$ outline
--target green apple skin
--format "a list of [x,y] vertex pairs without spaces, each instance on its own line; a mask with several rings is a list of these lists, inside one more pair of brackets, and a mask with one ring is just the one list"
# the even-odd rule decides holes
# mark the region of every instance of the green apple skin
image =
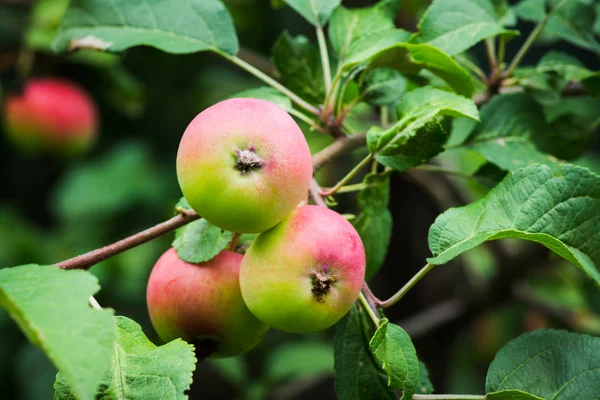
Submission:
[[202,343],[208,339],[217,348],[210,356],[216,358],[236,356],[244,353],[255,347],[263,338],[269,327],[255,318],[250,312],[243,301],[239,286],[239,271],[243,255],[225,250],[209,261],[197,264],[187,263],[179,258],[173,247],[161,256],[152,270],[147,287],[147,304],[152,323],[160,338],[166,342],[180,338],[192,343]]
[[[177,175],[182,192],[192,208],[211,223],[225,230],[242,233],[258,233],[273,227],[287,216],[306,196],[312,177],[312,162],[309,148],[302,132],[294,120],[281,108],[267,101],[248,98],[236,98],[223,101],[203,111],[189,124],[180,142],[177,157]],[[240,167],[239,161],[246,162],[246,169]]]
[[16,147],[29,154],[45,153],[63,156],[75,156],[83,153],[89,149],[95,141],[98,133],[98,113],[97,108],[93,100],[82,87],[72,82],[55,78],[37,78],[27,81],[21,94],[11,94],[7,96],[4,112],[4,122],[6,134]]
[[357,300],[363,284],[366,264],[364,247],[359,235],[351,224],[339,214],[324,207],[309,205],[299,207],[277,226],[258,235],[244,256],[240,273],[240,285],[243,298],[251,312],[260,320],[279,330],[294,333],[310,333],[327,329],[343,317]]

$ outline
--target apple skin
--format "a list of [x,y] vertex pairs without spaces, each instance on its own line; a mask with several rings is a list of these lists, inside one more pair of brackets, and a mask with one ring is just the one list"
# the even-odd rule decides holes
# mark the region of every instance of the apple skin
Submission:
[[[267,101],[249,98],[236,98],[223,101],[201,112],[188,126],[181,140],[177,156],[177,176],[182,191],[190,206],[209,222],[225,230],[242,233],[258,233],[273,227],[287,216],[305,197],[311,181],[313,172],[310,150],[302,132],[296,123],[283,109]],[[259,165],[252,165],[253,156]],[[240,160],[245,162],[243,169],[239,165]]]
[[49,153],[66,156],[74,156],[82,153],[89,149],[94,142],[98,133],[98,113],[95,103],[83,88],[72,82],[55,78],[39,78],[26,81],[23,93],[16,95],[7,95],[4,113],[4,124],[7,135],[15,146],[28,153]]
[[324,207],[308,205],[299,207],[277,226],[258,235],[244,256],[240,273],[240,285],[243,298],[251,312],[260,320],[280,330],[293,333],[311,333],[326,329],[334,324],[348,312],[358,297],[364,281],[366,261],[364,247],[359,235],[351,224],[339,214]]
[[239,270],[243,255],[225,250],[209,261],[197,264],[187,263],[179,258],[173,247],[161,256],[152,270],[147,287],[147,305],[153,325],[160,338],[167,342],[180,337],[191,343],[201,344],[207,339],[215,340],[216,348],[211,357],[219,358],[239,355],[255,347],[263,338],[269,327],[255,318],[250,312],[243,301],[239,287]]

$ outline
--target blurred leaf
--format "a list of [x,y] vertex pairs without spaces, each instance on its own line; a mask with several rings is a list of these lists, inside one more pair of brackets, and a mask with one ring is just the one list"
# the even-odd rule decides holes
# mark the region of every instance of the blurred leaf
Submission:
[[318,104],[322,102],[325,96],[324,89],[322,69],[318,48],[304,36],[300,35],[293,37],[285,30],[277,40],[273,48],[273,61],[278,71],[280,72],[282,81],[290,90],[299,95],[304,99],[314,104]]
[[60,219],[73,220],[85,217],[104,218],[116,212],[125,210],[133,206],[159,200],[164,192],[166,183],[156,169],[156,165],[151,158],[147,145],[140,143],[131,142],[123,143],[99,160],[77,166],[67,174],[54,193],[53,208]]
[[229,382],[240,388],[245,388],[249,380],[248,372],[244,357],[219,358],[210,358],[205,361],[208,362]]
[[365,249],[367,263],[365,276],[365,280],[372,278],[382,266],[386,256],[391,237],[393,223],[391,214],[388,208],[389,200],[389,184],[390,174],[381,175],[373,174],[368,174],[363,181],[364,189],[358,194],[357,202],[362,212],[353,222],[353,224],[360,236],[364,245]]
[[414,36],[415,41],[419,43],[427,43],[440,49],[450,55],[455,55],[465,51],[484,39],[502,35],[509,37],[515,35],[516,31],[506,30],[500,22],[494,6],[490,0],[435,0],[429,7],[419,22],[419,33]]
[[330,344],[319,342],[307,342],[294,342],[277,347],[274,351],[268,358],[265,374],[268,379],[273,382],[279,382],[285,380],[291,380],[333,372],[334,363],[333,350]]
[[341,6],[335,9],[331,17],[328,32],[331,44],[342,65],[349,48],[354,42],[367,38],[374,39],[375,35],[384,31],[395,30],[394,17],[386,6],[386,2],[380,2],[370,7],[354,9],[348,9]]
[[[116,342],[114,346],[112,363],[105,372],[99,389],[96,398],[117,399],[145,399],[149,398],[172,399],[187,399],[185,392],[189,390],[196,361],[193,346],[180,339],[175,340],[158,347],[148,340],[141,328],[135,321],[124,317],[115,317],[115,321],[118,328]],[[60,372],[54,386],[55,391],[54,400],[75,400],[76,398]]]
[[383,67],[391,68],[408,75],[416,75],[423,69],[429,71],[443,80],[457,93],[469,97],[474,93],[475,87],[473,80],[469,73],[460,66],[454,59],[437,48],[427,44],[401,43],[407,39],[405,31],[394,33],[391,38],[383,34],[377,35],[377,43],[358,41],[349,49],[345,67],[346,69],[362,63],[368,63],[368,69]]
[[199,263],[208,261],[217,255],[228,246],[233,237],[233,232],[224,231],[203,219],[200,219],[184,226],[180,228],[176,231],[175,238],[173,245],[180,259],[190,263]]
[[489,367],[485,391],[490,392],[511,389],[521,390],[546,399],[561,397],[566,399],[575,398],[595,398],[600,391],[600,361],[596,355],[600,350],[600,338],[563,331],[551,330],[540,330],[533,332],[527,333],[508,343],[498,354],[496,358]]
[[554,37],[567,41],[572,44],[600,54],[600,44],[593,35],[594,15],[593,2],[584,0],[523,0],[513,8],[519,18],[534,22],[540,22],[547,14],[546,9],[548,9],[550,14],[546,25],[543,32],[549,34]]
[[414,346],[410,337],[401,327],[389,323],[388,319],[382,319],[379,327],[372,338],[369,345],[371,350],[375,356],[382,364],[388,376],[388,385],[403,391],[401,399],[411,399],[417,388],[419,373],[419,363]]
[[6,209],[0,209],[0,268],[11,266],[19,263],[32,261],[34,259],[39,259],[40,253],[44,251],[40,249],[41,233],[33,227],[21,216],[12,210]]
[[25,33],[25,42],[29,48],[44,51],[49,51],[51,47],[52,42],[56,36],[61,20],[69,4],[69,0],[39,0],[33,3],[33,7],[30,14],[29,24]]
[[418,381],[416,393],[419,394],[430,394],[434,392],[434,388],[432,383],[430,379],[428,370],[426,366],[423,362],[419,361],[419,368]]
[[417,135],[426,124],[435,121],[436,117],[445,115],[459,117],[467,117],[475,120],[479,118],[478,110],[472,100],[452,93],[429,87],[424,87],[407,93],[398,109],[399,121],[387,130],[372,128],[367,134],[367,143],[370,151],[376,154],[377,160],[385,164],[386,158],[402,152],[402,146],[406,144],[408,140]]
[[385,372],[381,369],[380,364],[374,357],[369,349],[368,344],[374,332],[370,324],[371,322],[362,309],[355,305],[351,310],[336,326],[336,332],[334,340],[335,368],[335,389],[339,400],[354,400],[358,399],[365,400],[397,400],[396,392],[387,385],[388,378]]
[[341,4],[341,0],[282,0],[286,3],[313,25],[317,26],[321,26],[325,25],[336,7]]
[[368,71],[364,77],[361,87],[361,95],[368,103],[379,106],[386,105],[390,105],[396,103],[401,100],[404,94],[407,84],[407,79],[394,69],[384,68],[377,68]]
[[[27,342],[20,349],[16,359],[16,366],[14,375],[18,381],[20,392],[19,400],[28,400],[51,399],[53,395],[52,385],[55,379],[57,372],[56,368],[46,356],[43,351]],[[30,378],[35,377],[35,379]]]
[[279,91],[271,87],[264,86],[241,91],[229,97],[232,98],[251,98],[260,99],[268,101],[277,105],[283,109],[288,112],[293,109],[292,103],[290,99]]
[[93,399],[102,374],[109,364],[116,333],[111,310],[94,310],[88,304],[89,297],[99,290],[96,278],[87,272],[62,270],[56,267],[30,264],[22,266],[0,270],[0,305],[8,311],[31,342],[42,348],[68,381],[77,397],[81,399]]
[[560,166],[561,176],[553,176],[549,167],[542,165],[534,165],[510,173],[505,179],[482,199],[463,207],[450,209],[437,218],[429,233],[429,246],[434,257],[427,260],[432,264],[444,264],[466,251],[486,241],[504,238],[515,238],[533,241],[540,243],[580,268],[586,275],[600,284],[600,273],[594,264],[600,265],[600,232],[597,228],[600,221],[600,177],[581,167],[570,165]]
[[72,0],[60,27],[59,33],[53,44],[54,50],[61,51],[85,48],[118,52],[135,46],[148,45],[170,53],[190,53],[209,50],[234,55],[238,50],[238,41],[231,18],[225,6],[218,0],[147,0],[143,2],[134,1],[105,3],[92,0]]

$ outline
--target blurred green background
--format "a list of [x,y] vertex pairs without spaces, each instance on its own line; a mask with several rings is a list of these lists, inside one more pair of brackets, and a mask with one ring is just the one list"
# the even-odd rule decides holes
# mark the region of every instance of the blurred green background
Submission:
[[[20,90],[28,76],[61,76],[79,83],[89,91],[100,107],[101,136],[93,150],[78,159],[63,160],[44,155],[33,157],[16,151],[0,132],[0,268],[34,262],[41,264],[55,263],[112,242],[170,217],[180,194],[175,172],[175,157],[179,140],[189,121],[203,109],[242,90],[262,85],[254,78],[211,53],[173,56],[150,48],[135,48],[119,56],[89,52],[57,56],[49,48],[68,0],[0,0],[0,98]],[[482,393],[487,366],[501,346],[524,331],[551,325],[594,334],[600,334],[600,295],[576,270],[535,245],[500,242],[509,254],[519,254],[517,259],[498,259],[498,243],[471,251],[450,266],[433,273],[387,314],[413,335],[420,358],[426,363],[437,392]],[[333,398],[333,350],[331,344],[334,328],[321,334],[302,336],[270,331],[264,343],[244,357],[198,364],[191,398],[262,399]],[[480,196],[486,190],[460,181],[420,173],[393,176],[390,206],[394,221],[392,243],[383,269],[369,284],[381,299],[391,295],[420,268],[429,254],[426,234],[435,217],[446,208]],[[139,322],[148,336],[158,344],[145,308],[145,282],[156,259],[170,246],[171,234],[95,266],[92,270],[103,287],[97,298],[100,304]],[[55,369],[40,351],[28,343],[5,312],[0,313],[0,397],[8,399],[52,399]],[[312,28],[289,8],[273,9],[267,0],[225,0],[234,20],[246,60],[269,69],[268,56],[272,45],[283,30],[315,39]],[[548,43],[529,52],[527,60],[534,64],[548,47],[577,55],[590,69],[599,70],[598,58],[563,43]],[[423,0],[404,0],[397,21],[398,25],[413,32],[427,2]],[[324,170],[319,177],[324,184],[332,184],[361,157],[357,153]],[[329,143],[332,139],[303,125],[313,152]],[[340,212],[357,212],[353,193],[339,196]],[[466,166],[479,162],[467,153],[438,161]],[[488,70],[482,45],[473,50],[474,60]],[[346,7],[370,5],[374,1],[343,1]],[[507,52],[510,58],[525,34],[509,44]],[[598,157],[591,155],[584,162],[598,171]],[[517,26],[525,33],[531,30],[530,23]],[[512,268],[499,268],[508,262]]]

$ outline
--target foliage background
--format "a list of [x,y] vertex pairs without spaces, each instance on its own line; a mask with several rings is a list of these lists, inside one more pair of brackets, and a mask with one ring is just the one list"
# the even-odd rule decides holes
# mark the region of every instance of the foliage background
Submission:
[[[86,87],[99,104],[102,124],[100,139],[93,151],[76,160],[60,160],[49,157],[33,158],[16,152],[0,133],[0,268],[28,263],[50,264],[96,248],[168,218],[180,193],[175,174],[175,157],[179,140],[187,124],[199,111],[243,89],[261,86],[258,80],[209,52],[187,55],[170,55],[151,48],[132,48],[119,57],[99,55],[54,56],[46,49],[65,5],[65,0],[44,0],[34,4],[24,1],[0,2],[0,95],[19,89],[24,75],[59,76],[74,80]],[[410,332],[420,356],[427,365],[437,392],[483,393],[486,371],[498,348],[524,331],[549,326],[600,334],[600,296],[578,271],[536,246],[508,272],[498,268],[502,261],[494,257],[494,244],[470,252],[431,275],[399,305],[388,310],[387,316]],[[298,336],[271,331],[262,345],[244,357],[218,362],[207,361],[198,365],[191,398],[264,398],[333,398],[333,329],[322,334]],[[419,269],[429,255],[427,229],[444,209],[478,197],[484,189],[459,179],[422,172],[392,176],[390,208],[394,223],[390,249],[380,272],[369,284],[381,299],[391,295]],[[112,258],[91,270],[99,277],[102,288],[96,299],[105,307],[110,307],[142,324],[145,334],[158,343],[145,310],[145,284],[153,263],[170,244],[171,235]],[[5,398],[50,399],[56,371],[39,349],[29,344],[5,312],[0,310],[0,391]],[[315,39],[312,27],[289,8],[273,9],[266,0],[224,0],[233,16],[245,55],[263,62],[283,29]],[[549,41],[529,52],[523,64],[534,64],[550,48],[576,55],[591,71],[600,69],[598,57],[562,42]],[[405,0],[396,21],[398,26],[413,31],[426,3],[421,0]],[[332,184],[362,157],[355,153],[321,172],[322,182]],[[534,24],[519,21],[520,37],[507,44],[507,59],[511,58]],[[332,139],[303,125],[313,151],[324,146]],[[339,196],[342,212],[358,213],[353,195]],[[483,43],[471,50],[477,64],[488,70]],[[598,142],[585,163],[599,172]],[[464,155],[457,159],[437,161],[466,165],[475,161]],[[374,3],[366,0],[343,1],[346,7],[363,6]],[[506,242],[511,249],[530,244]],[[483,294],[473,289],[489,282]]]

